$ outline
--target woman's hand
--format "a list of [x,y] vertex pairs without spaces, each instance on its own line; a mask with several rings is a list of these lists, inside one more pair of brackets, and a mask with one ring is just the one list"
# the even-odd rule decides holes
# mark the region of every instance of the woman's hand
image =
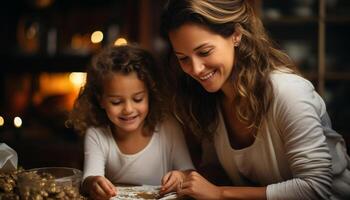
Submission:
[[102,176],[90,176],[85,179],[83,185],[83,191],[85,191],[92,199],[97,200],[107,200],[116,195],[116,189],[115,187],[109,180]]
[[207,199],[205,200],[214,199],[221,199],[221,197],[222,193],[220,187],[214,185],[207,180],[198,173],[198,172],[193,171],[189,173],[189,174],[184,180],[184,181],[181,185],[180,183],[178,189],[177,187],[177,192],[179,196],[181,196],[185,195],[190,196],[196,199]]
[[185,174],[181,171],[175,170],[169,172],[163,177],[161,183],[162,181],[162,186],[160,192],[161,195],[163,195],[172,191],[176,191],[178,185],[182,182],[185,177]]

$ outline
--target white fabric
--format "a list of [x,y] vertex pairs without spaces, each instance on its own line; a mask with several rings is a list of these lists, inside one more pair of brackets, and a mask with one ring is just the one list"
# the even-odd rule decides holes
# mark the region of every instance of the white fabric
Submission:
[[272,200],[283,199],[350,199],[350,160],[346,153],[344,142],[341,136],[331,129],[331,125],[324,102],[314,89],[311,83],[299,76],[275,71],[271,76],[275,97],[268,114],[264,120],[253,144],[247,148],[236,150],[231,148],[221,112],[219,126],[214,138],[214,142],[218,157],[223,167],[230,177],[235,185],[248,185],[267,186],[267,198]]
[[85,136],[85,148],[84,173],[83,177],[84,179],[89,176],[94,176],[98,175],[107,177],[113,184],[122,183],[141,185],[143,184],[150,185],[160,185],[162,177],[170,170],[181,170],[194,169],[182,132],[178,124],[172,119],[168,119],[156,127],[156,131],[154,132],[150,141],[144,149],[137,153],[132,155],[128,154],[123,154],[118,147],[109,128],[89,128]]

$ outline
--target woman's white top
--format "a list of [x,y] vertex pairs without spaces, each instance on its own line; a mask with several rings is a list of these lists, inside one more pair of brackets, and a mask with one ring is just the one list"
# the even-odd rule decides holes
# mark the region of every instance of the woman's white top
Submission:
[[85,138],[85,145],[84,172],[83,179],[89,176],[104,176],[110,180],[113,184],[123,183],[140,185],[144,184],[149,185],[160,185],[162,177],[168,172],[172,170],[181,170],[194,169],[184,138],[182,131],[175,120],[169,118],[157,126],[150,141],[144,149],[135,154],[125,154],[120,151],[109,128],[89,128],[86,133]]
[[222,115],[220,110],[220,122],[214,138],[214,143],[219,160],[235,185],[246,185],[267,186],[267,199],[275,200],[282,199],[350,199],[350,160],[346,153],[344,141],[340,135],[331,129],[331,125],[324,102],[316,92],[310,82],[297,75],[280,72],[273,72],[271,76],[275,99],[267,116],[263,121],[256,138],[252,145],[243,149],[236,150],[231,147]]

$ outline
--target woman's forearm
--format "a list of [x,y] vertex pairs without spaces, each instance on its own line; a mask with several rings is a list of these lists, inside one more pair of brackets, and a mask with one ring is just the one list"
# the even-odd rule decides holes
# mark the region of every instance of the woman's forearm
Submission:
[[266,187],[230,187],[224,186],[220,188],[221,192],[221,198],[219,199],[228,199],[241,200],[248,199],[261,200],[265,200],[266,198]]

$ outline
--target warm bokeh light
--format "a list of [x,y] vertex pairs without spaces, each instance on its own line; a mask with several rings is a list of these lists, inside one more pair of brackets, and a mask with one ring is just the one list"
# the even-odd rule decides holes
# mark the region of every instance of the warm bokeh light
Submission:
[[100,43],[103,39],[103,33],[100,31],[96,31],[92,33],[91,38],[91,42],[94,43]]
[[72,37],[71,43],[71,47],[74,49],[79,49],[83,46],[83,42],[82,37],[78,34],[74,34]]
[[69,79],[74,86],[78,88],[82,87],[85,83],[86,79],[86,73],[82,72],[72,72],[71,74],[70,72]]
[[79,91],[80,87],[79,88],[74,85],[70,79],[70,74],[72,73],[41,73],[39,77],[39,89],[35,94],[33,98],[33,102],[35,105],[39,105],[45,101],[45,99],[47,99],[51,97],[58,97],[60,96],[66,100],[60,102],[63,103],[59,106],[69,109],[72,107],[74,99],[75,99]]
[[4,124],[4,119],[1,115],[0,117],[0,126],[3,126]]
[[39,28],[39,24],[36,22],[32,24],[31,24],[29,28],[27,29],[26,34],[27,39],[32,39],[37,36]]
[[127,44],[127,40],[124,38],[118,38],[114,43],[115,47],[116,46],[126,45]]
[[53,4],[54,0],[35,0],[35,5],[40,8],[45,8]]
[[15,117],[13,122],[15,127],[18,128],[22,126],[22,119],[19,117]]

